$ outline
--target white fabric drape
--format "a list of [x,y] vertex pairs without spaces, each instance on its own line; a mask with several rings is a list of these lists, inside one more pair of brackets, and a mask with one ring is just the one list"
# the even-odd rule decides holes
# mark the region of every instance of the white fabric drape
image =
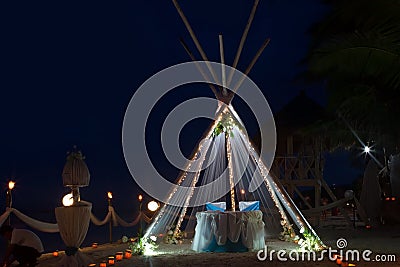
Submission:
[[0,224],[1,226],[4,222],[10,215],[12,213],[29,226],[33,228],[42,232],[53,233],[59,232],[58,225],[59,224],[53,223],[42,222],[40,221],[32,218],[22,213],[16,209],[12,208],[7,208],[5,213],[4,214],[0,216]]
[[224,245],[228,239],[233,243],[237,243],[240,239],[244,246],[252,250],[264,249],[265,239],[264,223],[261,216],[263,216],[261,211],[231,212],[205,211],[207,212],[198,212],[196,215],[197,221],[197,225],[195,229],[195,235],[192,244],[192,249],[199,252],[204,251],[211,243],[214,237],[218,245]]
[[124,220],[117,214],[112,206],[109,206],[109,211],[105,218],[101,221],[92,213],[90,214],[90,218],[92,222],[96,225],[100,226],[105,224],[111,220],[112,220],[114,226],[118,226],[119,225],[125,227],[130,227],[134,226],[139,223],[141,217],[143,216],[143,217],[145,221],[152,220],[148,217],[146,215],[145,217],[143,213],[139,213],[139,214],[135,219],[135,220],[131,222],[127,222]]
[[12,209],[12,211],[18,218],[31,227],[42,232],[52,233],[56,233],[59,232],[59,228],[57,223],[48,223],[39,221],[28,216],[15,209]]
[[0,217],[0,226],[3,225],[3,224],[7,219],[9,216],[11,212],[11,209],[7,209],[6,212],[3,213]]
[[131,227],[136,225],[140,221],[141,215],[141,214],[138,215],[135,220],[129,223],[120,218],[117,213],[114,212],[113,214],[118,224],[119,225],[125,227]]
[[109,206],[108,209],[109,210],[105,218],[101,221],[91,212],[90,214],[90,218],[93,224],[100,226],[105,224],[111,220],[112,216],[112,214],[114,210],[112,206]]
[[262,216],[263,216],[262,212],[245,212],[242,216],[242,221],[248,224],[242,228],[242,241],[247,248],[255,250],[256,249],[263,249],[265,245],[265,237],[264,239],[265,233],[264,223],[262,220]]
[[[66,267],[81,267],[86,266],[90,263],[90,259],[81,253],[79,250],[80,245],[82,244],[86,236],[88,230],[92,205],[87,202],[81,202],[82,206],[59,207],[55,209],[56,218],[59,226],[61,236],[63,240],[67,247],[66,251],[66,255],[59,261],[59,266]],[[67,255],[67,251],[71,249],[76,247],[77,251],[71,255]]]

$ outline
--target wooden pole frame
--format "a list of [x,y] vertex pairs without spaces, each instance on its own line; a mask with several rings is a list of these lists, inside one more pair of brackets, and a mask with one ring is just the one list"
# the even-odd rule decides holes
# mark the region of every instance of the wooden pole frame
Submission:
[[218,92],[217,90],[211,81],[211,80],[208,76],[204,71],[202,67],[198,64],[196,59],[194,55],[187,45],[183,39],[184,38],[180,38],[180,42],[185,50],[187,52],[189,56],[195,64],[197,68],[203,77],[208,83],[207,83],[210,88],[216,97],[217,99],[218,97]]
[[222,34],[219,34],[219,38],[220,56],[221,60],[222,76],[222,93],[225,98],[228,94],[226,87],[226,81],[225,66],[224,51],[223,38]]
[[217,84],[219,80],[211,66],[207,57],[192,28],[188,20],[184,14],[180,6],[177,1],[178,0],[172,0],[172,1],[176,8],[188,31],[198,50],[201,55],[202,59],[206,62],[208,68],[215,82],[216,80]]
[[[239,45],[232,67],[235,69],[236,69],[242,50],[245,42],[246,41],[249,30],[255,15],[256,10],[259,2],[259,0],[255,0],[254,4],[249,17],[244,31],[241,38]],[[230,72],[227,84],[229,86],[232,80],[233,74],[234,74],[234,70],[232,69]]]

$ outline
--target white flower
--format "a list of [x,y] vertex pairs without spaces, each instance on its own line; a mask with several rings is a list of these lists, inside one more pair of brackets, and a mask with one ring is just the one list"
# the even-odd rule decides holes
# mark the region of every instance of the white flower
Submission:
[[153,235],[154,236],[150,236],[150,239],[155,242],[156,242],[157,238],[157,237]]
[[173,235],[173,231],[171,230],[170,230],[166,233],[169,235]]
[[303,227],[300,229],[300,233],[303,234],[305,232],[305,228]]
[[122,242],[125,243],[128,241],[128,237],[127,236],[123,236],[122,238]]

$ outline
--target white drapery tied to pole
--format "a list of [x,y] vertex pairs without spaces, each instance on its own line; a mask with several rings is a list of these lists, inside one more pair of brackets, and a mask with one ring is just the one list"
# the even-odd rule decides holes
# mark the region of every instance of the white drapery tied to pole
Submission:
[[120,217],[115,211],[115,209],[111,206],[109,206],[109,210],[106,216],[103,220],[99,220],[92,212],[90,215],[90,219],[92,223],[98,226],[104,225],[105,224],[111,220],[112,220],[114,226],[118,226],[119,225],[125,227],[132,227],[138,224],[141,218],[142,218],[147,222],[151,220],[151,218],[147,217],[143,212],[139,213],[137,217],[131,222],[127,222]]
[[29,226],[33,228],[42,232],[52,233],[56,233],[59,232],[58,224],[54,223],[41,222],[41,221],[32,218],[22,213],[16,209],[12,208],[7,208],[5,213],[3,213],[0,217],[0,224],[1,226],[4,222],[11,214],[12,213]]
[[55,213],[61,236],[64,242],[67,247],[65,251],[66,253],[64,257],[59,261],[59,266],[66,267],[82,267],[87,266],[90,262],[90,258],[89,258],[79,251],[79,247],[83,242],[86,236],[88,229],[90,220],[92,204],[88,202],[81,201],[77,206],[59,207],[55,209]]

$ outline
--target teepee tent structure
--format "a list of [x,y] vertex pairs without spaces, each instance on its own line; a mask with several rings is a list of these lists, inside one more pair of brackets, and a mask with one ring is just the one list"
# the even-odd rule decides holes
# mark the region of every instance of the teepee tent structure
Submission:
[[[197,199],[202,198],[226,202],[226,209],[235,212],[240,201],[258,201],[263,215],[267,237],[278,237],[282,231],[293,239],[297,234],[302,234],[305,239],[312,239],[316,245],[311,249],[317,249],[323,247],[323,243],[296,206],[280,182],[269,174],[269,167],[265,164],[246,133],[244,124],[230,103],[236,92],[243,82],[244,78],[250,71],[268,44],[270,39],[266,39],[245,71],[243,79],[235,80],[236,84],[232,92],[226,89],[232,81],[233,74],[232,69],[227,76],[223,67],[219,78],[211,64],[207,64],[207,68],[215,84],[222,84],[222,87],[215,87],[207,76],[205,70],[198,66],[199,71],[210,83],[209,85],[219,101],[214,121],[203,137],[187,166],[177,179],[176,184],[183,187],[189,188],[189,193],[181,194],[177,192],[176,188],[171,191],[164,203],[183,202],[183,206],[164,204],[156,215],[146,231],[144,237],[158,236],[165,233],[172,228],[175,234],[183,230],[188,233],[192,233],[196,223],[196,213],[205,209],[204,205],[199,206],[193,205]],[[188,21],[176,0],[172,0],[178,11],[203,59],[207,63],[208,59],[196,37]],[[233,63],[233,68],[236,68],[242,49],[256,10],[259,0],[255,0],[254,4]],[[211,189],[200,195],[195,191],[193,187],[214,184]],[[219,39],[220,47],[221,63],[224,64],[223,38],[220,34]],[[181,41],[192,60],[196,60],[193,54],[185,43]],[[262,186],[253,186],[258,180]],[[273,154],[276,151],[269,151]]]

